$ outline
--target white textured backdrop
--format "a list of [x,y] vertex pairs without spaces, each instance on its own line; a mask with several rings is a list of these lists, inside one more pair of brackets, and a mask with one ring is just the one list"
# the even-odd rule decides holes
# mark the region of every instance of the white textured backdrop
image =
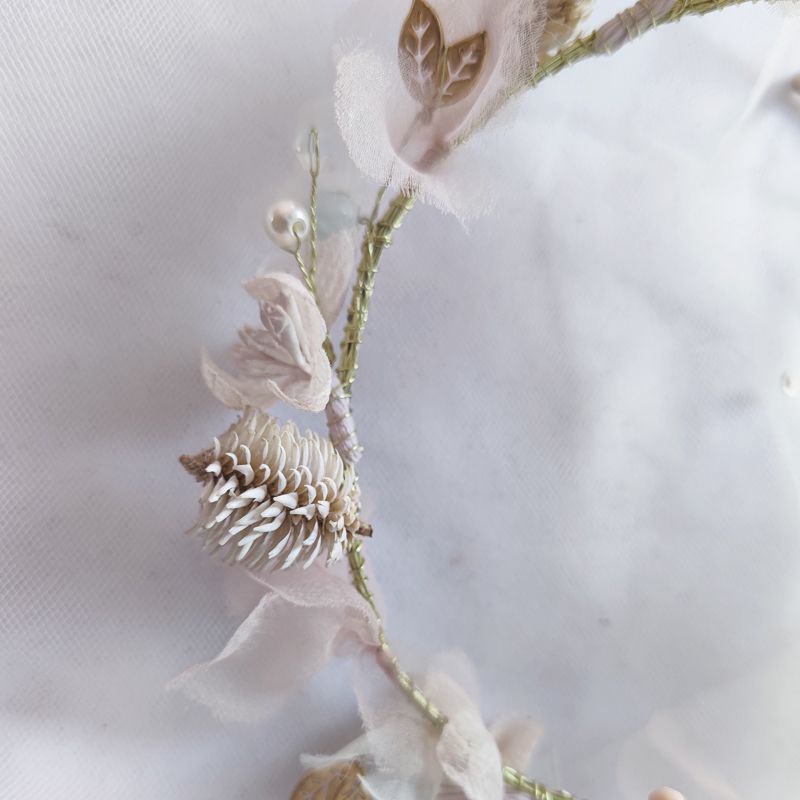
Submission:
[[[531,773],[594,800],[642,800],[651,787],[670,782],[695,800],[793,797],[800,782],[800,438],[800,400],[781,389],[784,371],[800,379],[800,108],[787,100],[786,80],[800,69],[799,22],[768,6],[747,7],[653,33],[614,57],[577,66],[543,85],[517,108],[516,126],[487,141],[503,191],[497,211],[463,231],[457,222],[425,207],[415,210],[383,262],[354,396],[366,452],[361,473],[367,512],[377,531],[368,551],[384,591],[395,647],[412,669],[422,669],[440,649],[463,648],[480,670],[486,715],[528,709],[547,731]],[[224,725],[163,687],[174,674],[219,650],[256,599],[242,575],[211,560],[181,533],[194,519],[196,488],[177,465],[177,454],[199,449],[230,420],[203,387],[197,365],[201,343],[219,353],[253,311],[239,285],[276,252],[261,231],[262,210],[279,196],[305,197],[306,183],[292,147],[311,122],[321,125],[326,187],[348,190],[364,205],[371,192],[344,162],[332,120],[333,44],[348,33],[347,3],[250,0],[5,1],[0,7],[0,674],[0,796],[6,800],[283,800],[300,773],[298,753],[335,750],[357,732],[358,723],[346,670],[334,668],[307,689],[277,718],[263,727]]]

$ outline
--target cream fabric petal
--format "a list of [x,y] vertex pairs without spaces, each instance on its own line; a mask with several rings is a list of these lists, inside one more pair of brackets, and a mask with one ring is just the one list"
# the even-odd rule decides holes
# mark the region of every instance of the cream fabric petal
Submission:
[[225,371],[214,362],[207,350],[203,348],[201,355],[201,372],[204,380],[211,393],[222,403],[231,409],[242,410],[249,406],[265,409],[277,399],[277,395],[271,389],[267,383],[248,379],[238,378]]
[[202,368],[204,380],[215,397],[231,408],[242,409],[248,406],[265,408],[278,398],[299,409],[314,412],[322,411],[327,404],[331,389],[332,371],[322,346],[328,329],[312,296],[299,279],[285,273],[277,272],[253,278],[245,283],[245,289],[259,304],[263,329],[245,325],[239,332],[241,341],[234,346],[233,355],[241,373],[241,377],[234,377],[215,364],[207,354],[203,353]]
[[350,284],[357,256],[359,229],[354,226],[337,232],[320,242],[318,249],[316,284],[318,305],[327,326],[331,327],[341,312],[346,292]]
[[349,646],[359,649],[376,647],[378,640],[377,625],[371,610],[349,581],[334,570],[315,565],[307,571],[278,574],[259,579],[268,592],[234,634],[220,654],[210,661],[190,667],[170,683],[170,689],[181,689],[192,699],[210,708],[220,719],[258,723],[276,712],[292,693],[325,666],[331,658]]
[[444,773],[447,778],[461,788],[468,800],[501,800],[503,795],[502,764],[499,751],[493,738],[484,725],[478,713],[472,708],[465,708],[451,717],[445,727],[437,745],[436,752]]
[[322,347],[327,331],[326,325],[313,298],[301,281],[294,276],[278,272],[269,275],[256,277],[245,283],[245,288],[251,296],[259,302],[262,321],[266,330],[273,335],[273,348],[264,352],[262,345],[263,358],[272,368],[284,367],[277,376],[268,381],[270,389],[282,400],[300,409],[316,412],[324,408],[330,394],[331,380],[331,367]]
[[[484,725],[476,702],[477,690],[463,688],[472,684],[472,670],[465,658],[450,654],[437,660],[440,668],[428,675],[422,686],[425,694],[449,718],[441,731],[432,725],[397,687],[376,666],[374,653],[368,652],[361,659],[356,670],[355,685],[365,734],[333,756],[305,758],[306,766],[320,766],[347,759],[358,759],[364,770],[364,783],[378,800],[430,800],[441,797],[463,797],[469,800],[499,800],[503,797],[502,758],[495,736]],[[504,749],[512,754],[528,754],[532,736],[530,723],[508,719],[499,724]],[[446,663],[464,680],[464,685],[458,682],[440,667]]]

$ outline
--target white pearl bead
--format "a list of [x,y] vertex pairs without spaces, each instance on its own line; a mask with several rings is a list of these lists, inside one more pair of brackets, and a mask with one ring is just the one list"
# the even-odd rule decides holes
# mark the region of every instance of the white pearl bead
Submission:
[[664,787],[651,792],[648,797],[648,800],[685,800],[684,796],[679,792],[669,787]]
[[293,251],[297,243],[296,236],[303,240],[308,235],[310,227],[310,221],[308,213],[305,208],[290,200],[281,200],[271,206],[267,211],[265,217],[265,229],[270,238],[282,249]]

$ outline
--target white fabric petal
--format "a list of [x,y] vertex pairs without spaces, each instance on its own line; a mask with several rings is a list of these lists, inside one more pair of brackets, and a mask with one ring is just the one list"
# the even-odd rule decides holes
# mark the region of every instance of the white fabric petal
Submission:
[[354,646],[359,650],[377,646],[377,624],[370,608],[348,580],[329,568],[313,567],[308,570],[267,576],[258,580],[268,591],[217,657],[208,662],[192,666],[172,681],[169,688],[182,690],[194,700],[208,707],[221,719],[251,722],[258,722],[275,713],[294,691],[308,681],[337,653]]
[[453,715],[445,726],[436,748],[436,753],[445,775],[448,779],[461,788],[468,800],[501,800],[503,793],[502,764],[498,747],[493,738],[474,709],[466,708]]
[[353,226],[335,233],[320,242],[318,250],[316,281],[317,299],[318,305],[327,326],[331,327],[341,312],[346,292],[349,287],[357,258],[359,237],[362,230]]
[[231,408],[240,409],[249,406],[265,408],[278,398],[301,410],[318,412],[324,409],[331,392],[332,369],[322,346],[326,335],[326,324],[312,296],[299,279],[285,273],[278,272],[254,278],[245,283],[246,291],[259,302],[263,328],[243,327],[239,333],[241,342],[234,346],[233,353],[242,377],[233,377],[218,366],[203,352],[202,368],[204,380],[215,397]]
[[201,354],[201,371],[204,381],[211,392],[218,400],[229,408],[241,410],[249,406],[265,409],[279,398],[267,382],[243,378],[238,378],[225,371],[214,362],[204,347]]

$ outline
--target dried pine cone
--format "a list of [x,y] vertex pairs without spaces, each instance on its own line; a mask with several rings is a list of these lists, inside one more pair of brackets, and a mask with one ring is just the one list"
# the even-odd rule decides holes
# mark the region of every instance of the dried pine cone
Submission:
[[281,425],[271,416],[251,407],[210,448],[194,456],[183,456],[180,461],[189,472],[207,483],[200,500],[202,516],[191,531],[203,534],[207,545],[215,550],[224,548],[226,561],[241,563],[252,569],[274,567],[284,569],[299,561],[306,567],[310,566],[324,548],[329,563],[337,560],[352,547],[353,535],[367,533],[359,520],[359,491],[352,468],[346,466],[330,441],[309,431],[301,434],[293,423]]

